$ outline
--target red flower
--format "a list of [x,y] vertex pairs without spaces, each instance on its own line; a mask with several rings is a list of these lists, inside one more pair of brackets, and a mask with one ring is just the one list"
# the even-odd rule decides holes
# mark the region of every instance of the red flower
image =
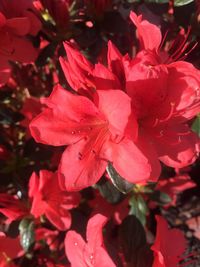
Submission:
[[41,3],[44,9],[48,10],[48,11],[50,15],[54,20],[58,27],[59,25],[59,31],[61,27],[62,28],[66,29],[68,25],[69,19],[69,11],[70,5],[72,1],[70,0],[40,0]]
[[176,176],[171,178],[159,180],[156,189],[157,189],[168,194],[171,198],[172,199],[170,203],[167,204],[167,208],[170,205],[174,206],[176,205],[177,195],[181,193],[185,190],[195,187],[197,185],[190,179],[189,175],[178,175]]
[[92,210],[92,215],[99,213],[100,213],[108,218],[112,218],[115,222],[117,224],[121,224],[124,218],[128,215],[129,211],[129,202],[128,198],[126,198],[121,202],[118,204],[111,204],[102,197],[99,193],[100,192],[95,192],[95,198],[91,200],[88,202],[90,207],[92,207],[93,211]]
[[39,177],[34,173],[32,175],[30,179],[29,188],[29,197],[33,199],[31,208],[31,212],[36,218],[44,214],[46,215],[50,222],[54,225],[60,230],[65,230],[69,228],[71,224],[71,215],[69,210],[79,205],[80,197],[78,193],[71,193],[63,192],[60,188],[58,182],[58,178],[57,173],[53,173],[45,170],[41,170]]
[[78,50],[77,48],[70,43],[65,42],[64,47],[67,55],[67,59],[60,58],[60,62],[65,76],[68,82],[71,87],[82,95],[88,96],[92,98],[95,90],[118,89],[122,88],[121,87],[120,82],[116,75],[112,73],[112,71],[107,68],[103,65],[99,63],[94,65],[87,60]]
[[25,117],[25,119],[20,122],[21,125],[26,128],[26,137],[29,138],[31,137],[29,129],[29,124],[34,117],[39,114],[42,110],[42,104],[41,104],[39,99],[34,97],[30,97],[26,99],[21,110],[21,112]]
[[116,266],[111,259],[106,251],[104,247],[103,242],[102,230],[107,221],[107,218],[100,214],[97,214],[89,220],[87,227],[87,232],[86,234],[87,244],[79,234],[74,231],[68,231],[65,240],[65,251],[68,258],[71,264],[71,267],[112,267]]
[[[198,140],[196,135],[192,133],[186,122],[194,117],[200,110],[200,104],[199,91],[200,83],[199,72],[192,64],[181,61],[172,62],[178,59],[178,57],[168,55],[168,60],[166,60],[166,53],[160,50],[161,38],[161,34],[159,28],[145,20],[142,20],[142,16],[137,17],[135,13],[131,12],[131,18],[138,30],[138,34],[142,50],[138,53],[134,59],[130,61],[126,61],[125,69],[126,85],[127,94],[131,96],[133,109],[136,112],[139,123],[141,127],[139,135],[139,142],[144,144],[149,143],[149,150],[154,156],[154,163],[157,157],[168,166],[180,168],[193,163],[196,158]],[[185,47],[181,44],[177,51],[177,55]]]
[[154,252],[154,260],[153,267],[173,267],[178,266],[179,260],[180,262],[180,257],[184,252],[186,248],[186,241],[183,234],[180,230],[176,229],[168,229],[168,227],[167,223],[164,218],[160,216],[156,216],[157,224],[157,229],[156,238],[154,244],[151,248]]
[[34,14],[33,12],[34,8],[32,4],[32,1],[28,0],[13,1],[11,0],[2,0],[0,3],[0,37],[1,41],[0,46],[0,84],[6,82],[9,76],[10,67],[8,61],[18,61],[23,63],[27,63],[32,61],[36,59],[37,54],[36,50],[31,43],[26,37],[29,34],[36,35],[39,30],[41,26],[40,22]]
[[91,80],[91,74],[93,69],[93,65],[74,47],[69,43],[65,42],[64,45],[65,49],[67,53],[67,60],[64,60],[61,56],[60,58],[60,62],[66,78],[69,84],[74,90],[82,92],[82,94],[88,94],[88,90],[90,87],[93,92],[95,90],[91,88],[95,88],[94,87],[93,83]]
[[4,214],[8,219],[9,224],[10,223],[14,220],[16,220],[28,214],[29,214],[29,212],[28,208],[24,202],[16,197],[15,196],[4,193],[1,193],[0,196],[0,213]]
[[22,249],[20,245],[19,238],[10,238],[5,236],[4,233],[0,232],[0,267],[13,267],[17,266],[13,263],[12,264],[12,259],[14,259],[22,255]]
[[[199,140],[196,134],[191,131],[187,123],[191,119],[200,112],[200,73],[192,64],[181,61],[172,62],[172,58],[160,49],[161,35],[160,29],[147,21],[142,20],[141,16],[137,17],[135,13],[131,12],[131,18],[137,27],[142,50],[131,60],[128,55],[122,56],[115,46],[110,41],[108,45],[108,68],[99,63],[94,66],[89,63],[82,55],[68,44],[64,44],[67,53],[68,61],[61,59],[61,64],[66,77],[72,87],[81,94],[88,95],[92,98],[95,90],[116,89],[120,89],[128,93],[132,100],[132,110],[135,115],[139,125],[138,134],[138,138],[134,140],[135,144],[139,147],[145,157],[147,157],[151,165],[152,172],[150,177],[157,178],[161,169],[159,160],[170,167],[181,168],[194,162],[199,151]],[[73,61],[72,56],[79,59],[79,61]],[[169,59],[166,61],[167,55]]]
[[118,172],[126,179],[131,182],[142,182],[149,177],[150,168],[147,160],[133,142],[137,135],[137,125],[133,117],[131,123],[133,128],[130,129],[128,124],[131,113],[130,100],[126,94],[118,90],[101,90],[96,93],[95,104],[86,97],[75,95],[65,90],[59,85],[54,88],[52,95],[44,101],[48,107],[30,123],[30,128],[31,132],[36,141],[56,146],[66,145],[70,145],[64,152],[62,156],[59,169],[60,175],[60,181],[64,188],[70,191],[83,189],[96,183],[100,178],[104,172],[108,161],[111,161]]

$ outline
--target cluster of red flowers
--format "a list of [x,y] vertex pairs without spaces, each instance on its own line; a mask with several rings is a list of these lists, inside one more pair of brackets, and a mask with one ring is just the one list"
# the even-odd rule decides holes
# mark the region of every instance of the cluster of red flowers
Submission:
[[[175,40],[167,41],[167,36],[163,38],[159,27],[130,10],[130,19],[126,18],[126,26],[130,28],[127,39],[131,38],[132,30],[136,30],[137,47],[131,40],[125,55],[119,50],[113,38],[99,28],[110,18],[116,16],[119,5],[109,0],[82,1],[64,0],[0,0],[0,89],[2,93],[11,92],[9,101],[3,100],[6,108],[24,115],[16,123],[2,123],[2,137],[7,136],[0,146],[0,161],[3,165],[1,172],[4,177],[13,176],[2,187],[0,194],[0,234],[0,267],[30,266],[85,267],[175,267],[183,260],[187,261],[188,257],[183,255],[186,250],[187,243],[183,233],[178,229],[170,229],[166,220],[160,215],[155,216],[155,211],[159,204],[155,197],[158,191],[168,198],[161,208],[166,209],[176,205],[177,195],[182,191],[196,186],[189,176],[185,167],[194,163],[198,157],[200,141],[198,136],[191,128],[191,123],[200,111],[200,71],[192,64],[183,60],[195,46],[189,47],[188,34],[182,29]],[[80,50],[85,50],[82,32],[87,31],[94,37],[91,32],[96,26],[103,37],[99,56],[84,55]],[[174,169],[176,174],[167,178],[163,173],[167,169]],[[156,232],[151,226],[156,223]]]

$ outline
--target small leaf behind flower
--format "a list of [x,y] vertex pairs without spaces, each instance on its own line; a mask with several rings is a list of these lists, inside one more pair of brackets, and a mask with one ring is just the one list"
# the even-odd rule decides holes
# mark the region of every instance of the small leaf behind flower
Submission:
[[109,162],[106,169],[109,176],[113,184],[118,190],[124,194],[126,194],[133,190],[134,185],[125,180],[124,178],[120,176],[114,168],[112,164]]
[[26,252],[28,252],[31,248],[33,245],[35,241],[35,234],[34,227],[35,229],[34,221],[31,221],[33,220],[29,218],[25,218],[20,222],[19,226],[20,236],[20,241],[21,245]]
[[191,128],[193,132],[195,132],[199,137],[200,135],[200,115],[198,115],[194,121]]

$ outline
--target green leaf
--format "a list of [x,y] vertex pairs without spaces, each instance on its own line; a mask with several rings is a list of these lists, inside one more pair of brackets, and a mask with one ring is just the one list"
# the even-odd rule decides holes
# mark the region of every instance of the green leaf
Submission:
[[174,2],[174,6],[178,6],[177,7],[186,5],[191,3],[195,1],[193,0],[175,0]]
[[140,221],[142,225],[145,225],[146,223],[146,217],[148,212],[148,208],[146,203],[142,196],[140,195],[134,195],[130,198],[129,203],[130,207],[129,214],[131,215],[135,215],[139,221]]
[[96,186],[98,189],[103,198],[105,198],[108,202],[112,204],[116,204],[120,202],[124,196],[109,180],[103,177],[97,184]]
[[[175,0],[174,2],[174,6],[178,7],[186,5],[191,3],[195,1],[193,0]],[[169,0],[147,0],[144,2],[151,3],[164,4],[169,3]]]
[[125,218],[120,226],[119,231],[119,237],[121,248],[122,246],[123,253],[127,262],[131,262],[136,259],[137,259],[138,253],[142,247],[143,248],[146,244],[146,236],[145,231],[143,226],[136,216],[132,215],[129,215],[129,216]]
[[21,245],[26,252],[27,252],[31,249],[34,244],[35,240],[35,233],[34,229],[35,229],[34,221],[31,221],[33,220],[29,218],[25,218],[20,222],[19,226],[20,236],[20,241]]
[[126,194],[133,190],[134,185],[125,180],[124,178],[119,175],[110,162],[109,162],[106,169],[109,176],[113,184],[118,190],[124,194]]
[[193,132],[195,132],[199,137],[200,135],[200,115],[198,115],[194,121],[191,128]]
[[157,190],[151,195],[151,199],[161,205],[165,205],[171,202],[172,201],[171,197],[167,194],[158,190]]

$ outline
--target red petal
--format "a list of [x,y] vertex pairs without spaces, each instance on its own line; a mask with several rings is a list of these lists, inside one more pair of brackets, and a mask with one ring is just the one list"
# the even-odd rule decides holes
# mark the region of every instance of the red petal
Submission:
[[98,266],[105,267],[117,267],[112,260],[105,249],[102,247],[98,247],[95,251],[94,258],[95,256],[95,267],[97,266],[98,267]]
[[160,160],[168,166],[176,168],[181,168],[187,166],[191,164],[196,160],[197,154],[197,149],[198,139],[195,133],[191,132],[187,125],[179,125],[171,127],[167,125],[165,127],[156,129],[155,133],[153,138],[154,138],[153,142],[154,144]]
[[86,249],[86,244],[82,237],[74,231],[68,231],[66,235],[65,242],[65,252],[71,264],[71,267],[87,267],[83,257],[84,250]]
[[107,163],[107,162],[98,158],[98,156],[91,151],[80,160],[80,154],[86,145],[86,141],[82,140],[75,144],[68,147],[64,152],[61,159],[59,170],[59,177],[61,185],[65,184],[66,191],[78,191],[82,189],[90,186],[96,183],[104,173]]
[[14,34],[21,36],[23,36],[29,33],[30,27],[30,23],[29,19],[25,17],[20,17],[22,18],[16,18],[8,19],[6,22],[6,27],[8,27],[8,30],[12,32]]
[[159,47],[161,43],[162,37],[160,29],[155,25],[150,23],[146,20],[142,20],[142,15],[137,16],[133,11],[131,11],[130,18],[137,28],[138,32],[138,37],[140,41],[140,43],[141,49],[158,50]]
[[99,63],[94,65],[96,66],[95,67],[92,73],[94,79],[95,87],[96,85],[96,90],[100,90],[115,89],[119,89],[121,86],[119,81],[117,77],[107,68],[103,65]]
[[122,86],[125,81],[125,76],[123,63],[123,59],[121,54],[114,44],[110,41],[108,43],[108,55],[107,53],[108,65],[109,69],[116,75],[121,82]]
[[[109,142],[110,148],[107,152],[106,151],[107,156],[113,164],[113,165],[116,170],[123,178],[132,183],[141,183],[146,182],[147,179],[149,179],[151,171],[151,167],[148,160],[144,154],[142,152],[132,141],[125,139],[124,140],[117,144]],[[107,154],[110,152],[110,155]]]
[[48,207],[45,212],[46,217],[48,218],[51,223],[61,231],[64,231],[70,228],[71,224],[71,215],[69,211],[65,211],[65,216],[62,216],[59,212],[59,211],[52,208],[48,206]]
[[86,237],[87,235],[87,241],[91,250],[95,251],[95,248],[103,245],[103,237],[102,232],[103,228],[106,223],[108,219],[104,216],[100,214],[97,214],[94,216],[88,221],[87,230]]
[[105,119],[108,120],[111,133],[116,134],[124,134],[124,131],[127,125],[129,118],[131,114],[131,100],[128,96],[128,95],[123,92],[119,90],[109,90],[105,91],[100,89],[97,93],[98,97],[97,105],[100,111],[105,115]]
[[160,265],[163,266],[177,266],[177,265],[179,261],[179,257],[183,254],[185,249],[186,249],[186,241],[183,234],[180,230],[176,229],[168,229],[168,227],[167,223],[164,218],[160,216],[156,216],[157,224],[157,228],[156,239],[153,246],[151,248],[155,253],[156,257],[158,257],[160,252],[162,254],[164,261],[165,265]]
[[37,173],[33,172],[29,180],[29,190],[28,194],[30,198],[34,197],[34,195],[38,192],[39,184],[39,177],[35,174]]

